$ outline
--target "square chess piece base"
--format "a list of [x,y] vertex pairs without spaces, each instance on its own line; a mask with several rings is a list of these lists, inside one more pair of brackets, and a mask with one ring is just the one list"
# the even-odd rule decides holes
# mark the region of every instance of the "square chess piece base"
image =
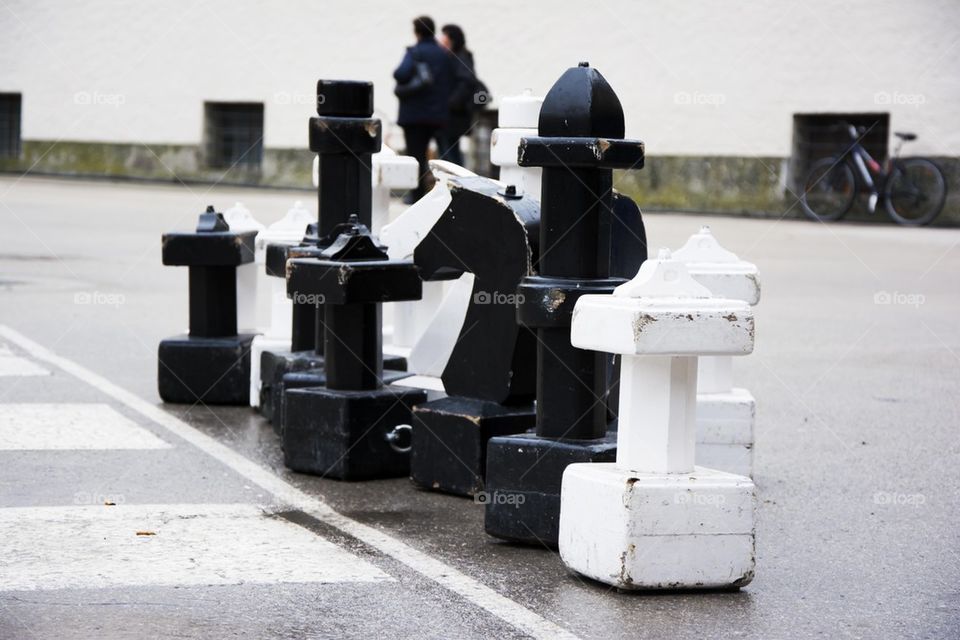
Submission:
[[260,373],[261,377],[259,413],[272,423],[275,432],[279,433],[281,421],[282,396],[283,388],[282,381],[284,376],[290,373],[299,372],[322,367],[324,361],[322,355],[318,355],[313,351],[302,351],[292,352],[288,350],[275,351],[266,350],[261,353]]
[[559,549],[562,560],[569,568],[598,581],[626,590],[738,588],[748,584],[754,576],[754,511],[755,487],[749,478],[700,467],[689,473],[663,474],[635,473],[617,468],[615,464],[572,464],[565,469],[562,487],[562,507],[559,530]]
[[488,401],[461,397],[447,397],[417,406],[413,412],[414,422],[412,436],[411,480],[419,487],[458,495],[471,496],[483,491],[487,444],[491,437],[515,434],[535,427],[536,414],[532,402],[514,406],[507,406]]
[[541,437],[531,433],[492,438],[488,443],[487,452],[485,529],[487,533],[499,538],[556,549],[561,505],[561,482],[565,468],[572,463],[613,462],[617,456],[616,432],[609,432],[604,438],[588,440],[560,440]]
[[190,404],[248,405],[250,385],[250,351],[254,333],[225,337],[203,337],[184,335],[175,336],[161,341],[158,350],[158,391],[164,402]]
[[386,435],[399,424],[411,425],[411,407],[427,400],[423,390],[387,386],[380,389],[359,391],[331,390],[324,387],[289,389],[285,391],[283,399],[284,424],[281,436],[285,465],[295,471],[345,480],[356,480],[405,476],[409,474],[410,454],[393,448]]

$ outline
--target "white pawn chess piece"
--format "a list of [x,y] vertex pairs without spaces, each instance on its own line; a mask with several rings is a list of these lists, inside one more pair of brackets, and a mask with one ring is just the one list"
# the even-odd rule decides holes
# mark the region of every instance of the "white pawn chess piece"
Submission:
[[[239,334],[260,332],[260,324],[258,320],[258,298],[260,283],[258,275],[258,268],[255,253],[255,260],[236,267],[237,326]],[[256,220],[250,211],[240,201],[222,213],[231,231],[240,232],[255,231],[259,233],[265,229],[264,225]]]
[[622,355],[617,462],[569,464],[562,478],[559,549],[564,564],[579,573],[621,589],[651,589],[739,587],[751,582],[754,572],[754,486],[750,478],[695,466],[697,358],[708,355],[745,355],[753,350],[754,326],[750,305],[741,300],[712,298],[709,290],[691,278],[684,266],[663,249],[656,259],[646,261],[635,278],[617,288],[612,295],[585,295],[576,302],[570,337],[575,347]]
[[255,336],[251,348],[250,407],[258,407],[260,403],[261,377],[260,372],[261,356],[264,351],[282,352],[291,350],[293,305],[287,294],[285,278],[267,277],[265,266],[266,247],[270,244],[284,244],[292,246],[300,243],[305,234],[307,226],[317,219],[300,201],[296,201],[283,217],[258,234],[256,244],[257,267],[269,281],[270,294],[270,320],[263,334]]
[[[697,408],[697,464],[742,475],[753,476],[755,407],[755,400],[748,390],[734,387],[732,381],[732,357],[727,355],[702,357],[699,362]],[[702,226],[698,233],[691,236],[682,248],[672,253],[674,259],[684,263],[693,279],[708,288],[714,296],[742,300],[754,307],[759,301],[760,291],[757,266],[739,259],[737,255],[721,247],[707,226]]]

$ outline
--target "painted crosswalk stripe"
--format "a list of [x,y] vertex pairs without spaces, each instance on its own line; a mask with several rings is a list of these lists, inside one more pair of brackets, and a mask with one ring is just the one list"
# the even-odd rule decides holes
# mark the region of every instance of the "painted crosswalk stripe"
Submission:
[[171,446],[149,431],[138,425],[106,404],[96,403],[69,403],[57,404],[35,403],[0,404],[0,450],[124,450],[163,449]]
[[0,344],[0,377],[12,377],[43,376],[50,375],[50,371],[27,359],[16,355],[4,344]]
[[299,509],[321,522],[337,529],[372,547],[504,621],[519,628],[532,638],[555,640],[576,640],[576,635],[434,556],[415,548],[380,530],[339,513],[323,501],[298,489],[272,472],[187,424],[169,413],[84,367],[53,352],[7,326],[0,324],[0,336],[27,352],[33,357],[72,375],[157,424],[274,495],[291,509]]
[[391,577],[368,562],[305,529],[283,519],[267,516],[253,504],[181,504],[177,505],[140,505],[18,508],[0,509],[0,535],[5,551],[0,556],[0,591],[106,588],[122,586],[271,584],[287,583],[393,582]]

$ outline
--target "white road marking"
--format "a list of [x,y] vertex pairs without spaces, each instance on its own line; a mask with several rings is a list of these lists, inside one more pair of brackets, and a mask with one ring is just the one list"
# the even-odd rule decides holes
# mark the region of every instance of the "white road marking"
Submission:
[[12,377],[43,376],[50,375],[50,371],[41,367],[35,363],[31,361],[16,355],[4,344],[0,344],[0,377]]
[[272,494],[287,506],[301,510],[320,521],[338,529],[387,555],[533,637],[548,639],[574,639],[575,635],[451,566],[385,533],[340,514],[319,499],[304,493],[281,478],[212,438],[191,427],[165,411],[78,364],[59,356],[7,326],[0,325],[0,335],[19,346],[31,355],[76,377],[170,431]]
[[0,534],[5,550],[0,559],[0,591],[105,588],[124,586],[271,584],[285,582],[310,583],[367,582],[395,581],[389,575],[353,554],[295,524],[265,515],[257,506],[246,504],[184,504],[180,505],[141,505],[46,507],[0,509]]
[[58,404],[36,403],[0,404],[0,450],[133,450],[170,448],[170,445],[105,404],[97,403],[68,403]]

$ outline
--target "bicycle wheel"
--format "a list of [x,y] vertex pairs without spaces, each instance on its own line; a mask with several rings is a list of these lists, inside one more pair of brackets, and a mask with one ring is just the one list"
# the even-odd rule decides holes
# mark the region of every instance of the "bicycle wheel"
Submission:
[[946,182],[942,172],[936,164],[924,158],[908,158],[895,163],[886,185],[885,192],[886,209],[892,219],[902,225],[911,226],[921,226],[930,223],[940,212],[944,205],[946,196]]
[[856,196],[857,188],[855,176],[849,165],[841,159],[833,158],[825,158],[814,163],[803,185],[803,191],[800,198],[802,207],[806,215],[815,221],[832,221],[840,219],[850,210]]

